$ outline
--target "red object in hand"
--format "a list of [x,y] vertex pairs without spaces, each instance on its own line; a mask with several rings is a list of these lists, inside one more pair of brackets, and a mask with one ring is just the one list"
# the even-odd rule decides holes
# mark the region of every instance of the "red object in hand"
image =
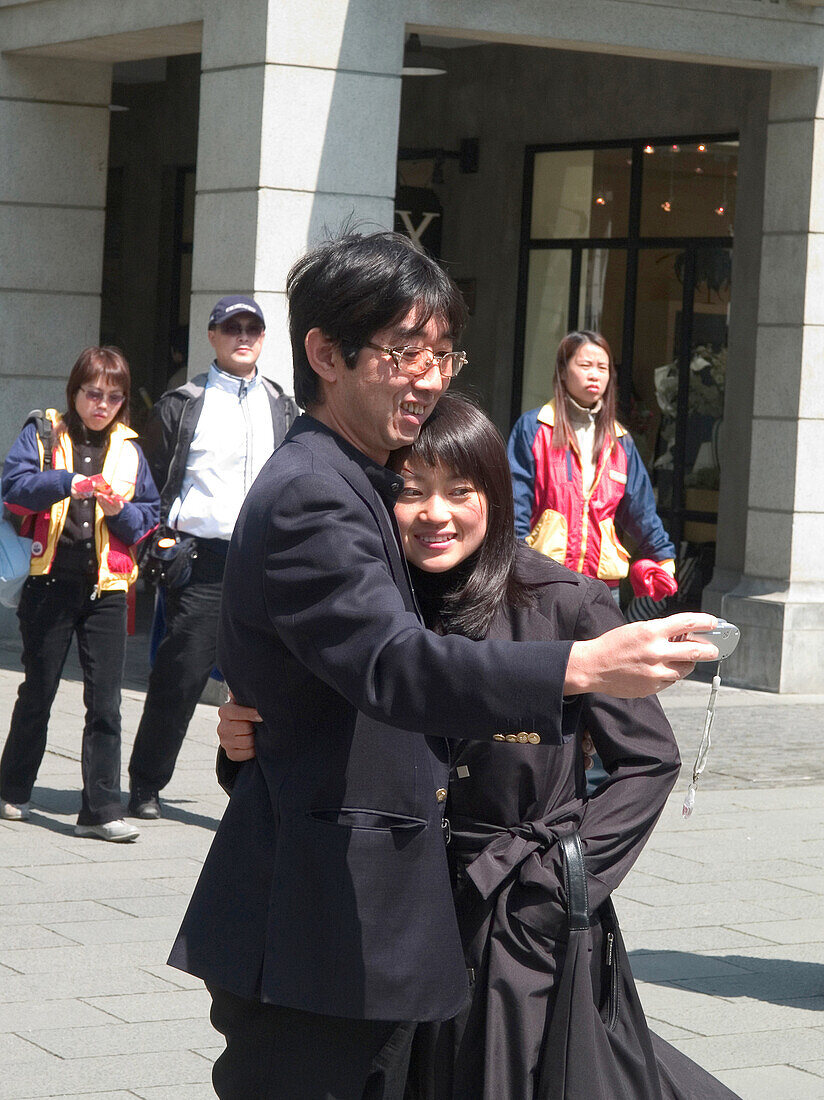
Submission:
[[678,586],[674,578],[657,562],[650,559],[642,559],[632,563],[629,570],[629,578],[635,597],[650,596],[653,600],[658,601],[677,592]]
[[81,494],[90,494],[94,492],[101,493],[105,495],[112,495],[112,488],[101,474],[94,474],[75,483],[74,487],[76,491]]

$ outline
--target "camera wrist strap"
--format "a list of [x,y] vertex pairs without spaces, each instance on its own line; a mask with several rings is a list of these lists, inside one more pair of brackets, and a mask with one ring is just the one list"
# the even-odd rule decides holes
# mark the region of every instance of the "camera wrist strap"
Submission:
[[702,737],[693,766],[692,777],[682,808],[682,816],[687,819],[693,812],[698,781],[705,768],[711,744],[711,731],[715,713],[715,704],[721,682],[720,670],[722,662],[719,660],[716,672],[712,679],[711,690],[707,706]]

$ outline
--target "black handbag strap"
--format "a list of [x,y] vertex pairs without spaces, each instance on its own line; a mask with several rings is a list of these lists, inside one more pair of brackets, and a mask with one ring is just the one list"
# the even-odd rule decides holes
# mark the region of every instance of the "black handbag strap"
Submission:
[[560,837],[559,842],[564,858],[564,878],[567,902],[567,914],[571,931],[578,931],[588,929],[590,925],[589,915],[588,892],[582,847],[579,833],[575,832]]

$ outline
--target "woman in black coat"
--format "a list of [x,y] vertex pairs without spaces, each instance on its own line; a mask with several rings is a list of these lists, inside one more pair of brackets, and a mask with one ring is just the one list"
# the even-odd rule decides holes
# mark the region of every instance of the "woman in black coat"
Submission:
[[[561,748],[544,746],[530,730],[492,742],[455,742],[448,811],[456,907],[473,990],[460,1017],[441,1025],[420,1027],[408,1091],[417,1100],[729,1100],[735,1095],[647,1029],[609,897],[645,844],[679,772],[678,747],[656,698],[625,701],[588,694],[569,703],[579,709],[578,736]],[[405,478],[395,512],[417,597],[427,626],[439,632],[524,641],[595,637],[623,621],[606,587],[515,543],[513,508],[504,444],[491,422],[470,400],[453,393],[441,398],[415,445],[392,456],[391,463]],[[578,832],[583,847],[590,919],[586,933],[570,933],[560,838]],[[581,737],[589,732],[609,777],[587,801]],[[253,754],[251,726],[222,718],[221,743],[235,760]]]

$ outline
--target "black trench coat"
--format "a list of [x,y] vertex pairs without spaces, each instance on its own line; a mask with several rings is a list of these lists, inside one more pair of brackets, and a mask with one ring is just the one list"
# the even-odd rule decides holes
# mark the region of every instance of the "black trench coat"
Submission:
[[[609,777],[588,801],[579,737],[560,747],[529,744],[459,742],[453,758],[448,809],[456,905],[472,992],[468,1004],[455,1020],[421,1033],[410,1079],[410,1093],[431,1100],[734,1100],[734,1094],[647,1029],[609,896],[631,867],[651,833],[677,777],[680,762],[672,731],[656,698],[624,701],[593,695],[582,698],[579,731],[589,730]],[[534,605],[497,615],[488,636],[526,641],[597,636],[623,621],[607,588],[530,551],[519,552],[519,575],[538,585]],[[585,932],[569,934],[558,836],[578,829],[584,851],[592,926]]]

